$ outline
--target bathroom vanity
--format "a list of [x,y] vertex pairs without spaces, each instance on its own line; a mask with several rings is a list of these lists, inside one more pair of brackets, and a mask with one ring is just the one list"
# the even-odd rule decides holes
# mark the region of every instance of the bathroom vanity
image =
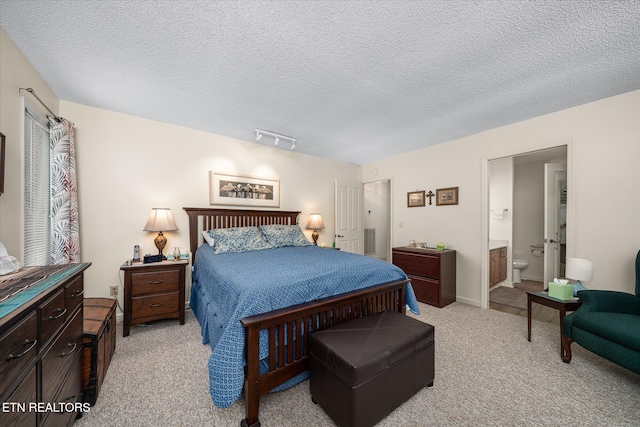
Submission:
[[489,255],[489,269],[490,273],[489,280],[489,287],[490,287],[507,279],[507,246],[499,246],[495,247],[491,244]]

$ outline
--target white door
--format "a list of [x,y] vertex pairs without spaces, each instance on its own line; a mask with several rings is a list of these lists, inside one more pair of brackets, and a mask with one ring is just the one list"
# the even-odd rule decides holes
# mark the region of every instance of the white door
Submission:
[[336,208],[335,217],[335,241],[336,247],[344,251],[356,253],[360,254],[364,254],[364,236],[363,213],[364,194],[362,183],[341,181],[336,180],[335,193],[335,204]]
[[548,289],[548,283],[559,276],[560,248],[560,226],[559,222],[560,212],[560,182],[566,181],[566,172],[563,164],[555,163],[547,163],[545,166],[545,177],[544,236],[544,289]]

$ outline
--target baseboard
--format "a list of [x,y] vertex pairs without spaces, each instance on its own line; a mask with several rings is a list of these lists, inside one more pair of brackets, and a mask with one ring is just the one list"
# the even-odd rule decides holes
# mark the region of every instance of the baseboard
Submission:
[[462,297],[458,296],[456,296],[456,302],[458,302],[469,305],[478,307],[482,307],[480,301]]

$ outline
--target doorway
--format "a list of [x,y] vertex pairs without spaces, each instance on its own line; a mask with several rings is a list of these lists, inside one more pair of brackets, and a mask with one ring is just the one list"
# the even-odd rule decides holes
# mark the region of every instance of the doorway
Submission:
[[380,180],[378,181],[364,183],[364,255],[390,262],[391,258],[391,180]]
[[[566,172],[567,157],[567,144],[488,160],[487,178],[488,186],[488,237],[490,248],[501,242],[507,249],[507,279],[490,287],[486,286],[483,292],[486,297],[483,307],[491,307],[493,295],[501,295],[508,301],[514,301],[513,305],[526,308],[526,292],[532,286],[539,287],[541,291],[548,276],[560,277],[563,264],[560,257],[566,253],[566,208],[567,178],[559,179],[557,173],[548,189],[546,183],[545,164],[554,164],[556,171],[561,170]],[[554,192],[551,197],[553,214],[550,225],[546,216],[545,204],[549,206],[547,194],[550,187]],[[518,265],[525,265],[517,275],[513,274],[513,260],[519,260]],[[521,277],[522,282],[517,283],[517,276]],[[498,287],[501,292],[494,292]],[[549,244],[545,244],[545,237]]]

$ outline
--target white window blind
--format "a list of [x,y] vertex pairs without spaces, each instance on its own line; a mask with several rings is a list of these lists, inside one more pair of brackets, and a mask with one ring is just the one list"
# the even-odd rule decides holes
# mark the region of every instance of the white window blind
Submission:
[[29,266],[50,265],[51,242],[50,225],[50,177],[49,130],[46,118],[31,110],[25,108],[25,197],[24,240],[24,265]]

